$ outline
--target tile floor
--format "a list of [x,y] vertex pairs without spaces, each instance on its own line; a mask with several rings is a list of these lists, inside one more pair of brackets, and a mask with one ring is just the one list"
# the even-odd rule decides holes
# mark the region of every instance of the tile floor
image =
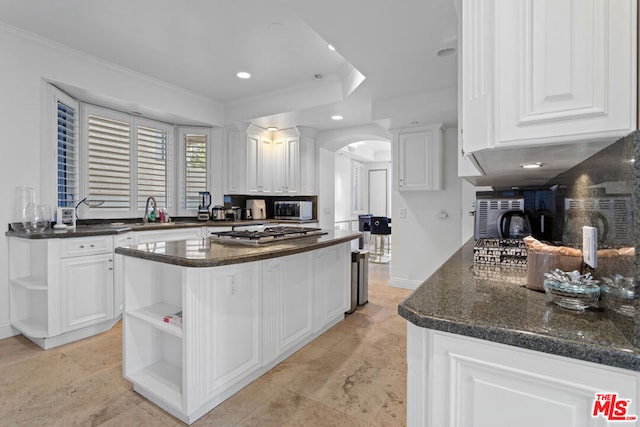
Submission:
[[[331,329],[197,421],[194,426],[365,426],[404,426],[406,409],[406,322],[397,313],[397,305],[410,291],[388,287],[388,265],[370,264],[369,289],[369,303]],[[183,424],[134,392],[131,384],[122,378],[121,327],[120,323],[109,332],[47,351],[42,350],[21,336],[0,340],[0,426],[60,425],[69,426],[179,426]]]

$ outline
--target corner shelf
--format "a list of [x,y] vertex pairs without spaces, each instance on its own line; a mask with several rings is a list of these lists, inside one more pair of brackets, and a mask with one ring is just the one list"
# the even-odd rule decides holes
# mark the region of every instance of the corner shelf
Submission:
[[182,327],[164,322],[163,319],[166,315],[173,314],[181,310],[181,308],[177,306],[165,303],[157,303],[127,313],[127,315],[137,318],[149,324],[149,325],[162,331],[170,334],[178,338],[182,338]]

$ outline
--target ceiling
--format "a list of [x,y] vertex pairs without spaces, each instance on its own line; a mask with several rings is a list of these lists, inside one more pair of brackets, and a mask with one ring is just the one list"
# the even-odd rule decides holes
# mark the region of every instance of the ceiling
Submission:
[[[388,128],[434,119],[433,113],[386,108],[394,99],[457,87],[457,56],[440,57],[435,54],[440,48],[456,46],[457,18],[453,0],[405,0],[401,2],[361,0],[312,2],[296,0],[245,0],[227,1],[193,0],[178,2],[171,0],[111,0],[107,1],[79,0],[0,0],[0,22],[38,35],[90,55],[220,102],[224,106],[226,121],[251,121],[258,126],[286,128],[294,126],[308,126],[324,130],[378,123]],[[456,108],[449,107],[438,119],[457,122]],[[235,77],[240,70],[251,73],[252,79],[242,80]],[[330,115],[341,114],[343,121],[332,121]],[[332,51],[327,48],[329,42],[338,50]]]

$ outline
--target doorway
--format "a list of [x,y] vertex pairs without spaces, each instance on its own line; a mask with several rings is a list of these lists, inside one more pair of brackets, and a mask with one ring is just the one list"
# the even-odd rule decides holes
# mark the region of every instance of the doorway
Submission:
[[368,212],[374,216],[388,217],[388,180],[387,169],[370,169],[368,172],[368,199],[369,203],[368,208]]

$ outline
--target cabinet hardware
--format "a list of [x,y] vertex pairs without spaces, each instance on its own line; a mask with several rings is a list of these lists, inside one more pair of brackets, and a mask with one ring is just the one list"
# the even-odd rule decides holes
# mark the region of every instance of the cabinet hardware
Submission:
[[84,245],[80,245],[79,247],[80,249],[84,249],[85,248]]

